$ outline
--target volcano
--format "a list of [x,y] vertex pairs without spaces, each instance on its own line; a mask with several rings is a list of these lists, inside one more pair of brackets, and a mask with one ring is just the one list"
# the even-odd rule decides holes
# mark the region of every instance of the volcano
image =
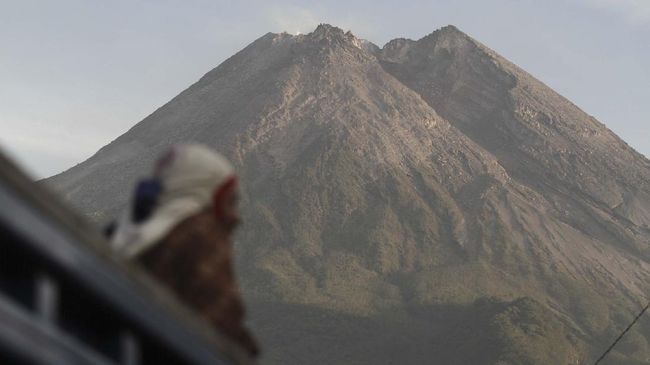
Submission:
[[[451,25],[418,40],[394,39],[382,48],[335,27],[322,23],[313,33],[301,35],[267,33],[205,75],[201,79],[84,162],[46,181],[92,220],[105,223],[124,209],[135,179],[146,174],[155,157],[175,142],[197,141],[216,148],[233,161],[242,182],[243,225],[236,239],[238,273],[249,308],[251,326],[261,339],[266,364],[580,364],[595,360],[646,303],[650,285],[650,162],[603,125],[538,80]],[[605,360],[610,364],[643,364],[650,358],[650,320],[641,320]]]

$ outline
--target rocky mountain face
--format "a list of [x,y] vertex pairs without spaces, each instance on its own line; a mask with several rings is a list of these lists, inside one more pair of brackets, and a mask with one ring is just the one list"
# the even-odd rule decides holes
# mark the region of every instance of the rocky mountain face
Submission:
[[[262,340],[266,364],[431,364],[581,364],[593,361],[646,303],[650,280],[650,163],[599,122],[513,64],[450,25],[419,40],[395,39],[381,48],[326,24],[307,35],[267,34],[246,47],[86,161],[46,181],[92,219],[104,223],[123,208],[136,178],[145,174],[154,157],[171,144],[190,140],[205,143],[223,152],[236,164],[242,183],[244,225],[237,238],[239,276],[250,307],[251,324]],[[643,364],[650,358],[650,321],[642,320],[607,359],[607,364]]]

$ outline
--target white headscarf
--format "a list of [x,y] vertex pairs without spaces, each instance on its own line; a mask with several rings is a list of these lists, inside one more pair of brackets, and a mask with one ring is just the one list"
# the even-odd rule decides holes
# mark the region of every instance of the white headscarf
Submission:
[[134,198],[130,203],[128,208],[120,218],[111,241],[114,250],[125,257],[132,258],[151,248],[179,223],[185,219],[211,205],[213,201],[213,193],[234,175],[234,169],[225,157],[200,144],[176,145],[158,160],[154,173],[154,178],[160,182],[162,189],[154,209],[150,216],[142,222],[136,224],[132,218]]

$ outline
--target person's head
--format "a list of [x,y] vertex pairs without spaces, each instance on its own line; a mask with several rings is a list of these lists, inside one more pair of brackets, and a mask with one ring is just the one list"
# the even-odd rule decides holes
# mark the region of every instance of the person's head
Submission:
[[119,223],[112,241],[116,249],[128,256],[136,256],[159,241],[178,224],[193,215],[209,211],[213,214],[215,224],[221,225],[227,234],[231,233],[240,220],[237,204],[238,200],[238,186],[233,167],[223,156],[200,144],[176,145],[165,153],[157,161],[151,178],[141,181],[138,185],[129,210]]
[[240,217],[238,205],[239,197],[237,182],[236,178],[234,175],[228,179],[218,188],[214,191],[212,203],[212,211],[217,222],[222,225],[229,231],[233,230],[240,222],[241,218]]

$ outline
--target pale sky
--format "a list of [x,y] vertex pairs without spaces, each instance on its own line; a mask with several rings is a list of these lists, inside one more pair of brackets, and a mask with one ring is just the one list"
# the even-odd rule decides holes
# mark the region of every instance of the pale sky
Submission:
[[249,1],[185,0],[0,0],[0,145],[37,178],[50,176],[81,162],[178,94],[224,60],[267,32],[309,33],[321,22],[338,26],[380,46],[396,37],[418,39],[447,24],[452,24],[520,66],[605,124],[638,151],[650,157],[650,114],[647,109],[650,98],[650,0],[555,0],[341,1]]

